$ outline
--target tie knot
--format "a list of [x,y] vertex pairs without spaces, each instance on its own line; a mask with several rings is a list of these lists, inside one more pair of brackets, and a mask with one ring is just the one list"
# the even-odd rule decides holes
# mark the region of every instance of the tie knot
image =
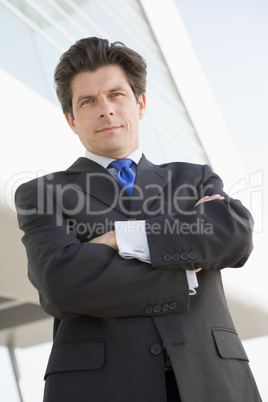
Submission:
[[116,160],[109,164],[108,169],[111,168],[116,168],[117,170],[117,181],[119,185],[123,188],[128,195],[131,196],[133,191],[133,188],[135,180],[135,174],[130,167],[133,163],[132,159],[127,158],[123,158],[125,159],[120,159]]
[[119,171],[124,168],[126,167],[130,168],[133,163],[133,161],[132,160],[128,158],[123,158],[125,159],[118,159],[110,163],[108,167],[109,168],[113,167],[117,169],[117,171]]

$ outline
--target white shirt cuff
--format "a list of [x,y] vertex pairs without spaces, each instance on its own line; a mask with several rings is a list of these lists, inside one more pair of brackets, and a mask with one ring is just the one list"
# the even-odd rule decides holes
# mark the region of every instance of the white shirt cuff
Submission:
[[199,287],[196,272],[193,270],[186,270],[186,274],[189,288],[189,294],[191,295],[195,295],[196,293],[196,292],[195,288]]
[[[115,221],[115,232],[116,240],[119,250],[119,254],[122,258],[129,259],[136,258],[143,262],[147,263],[151,263],[150,253],[148,243],[145,226],[145,220],[140,220],[136,221]],[[189,288],[189,294],[192,295],[196,294],[195,288],[198,288],[198,284],[197,277],[195,271],[191,270],[186,270],[186,274]]]
[[119,250],[119,255],[123,258],[135,258],[147,263],[151,263],[149,248],[145,228],[145,221],[139,220],[141,221],[115,221],[115,230],[116,240]]

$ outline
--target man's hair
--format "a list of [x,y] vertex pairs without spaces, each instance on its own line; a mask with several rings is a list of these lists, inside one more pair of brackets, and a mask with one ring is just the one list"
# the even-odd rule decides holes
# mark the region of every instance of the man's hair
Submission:
[[70,113],[73,118],[72,99],[72,80],[79,73],[88,71],[93,72],[102,67],[110,65],[117,65],[121,67],[132,90],[137,101],[139,96],[146,91],[146,62],[137,52],[127,47],[122,43],[118,41],[110,44],[108,40],[94,37],[90,37],[79,40],[66,51],[61,57],[59,63],[55,69],[54,78],[57,95],[62,107],[63,113]]

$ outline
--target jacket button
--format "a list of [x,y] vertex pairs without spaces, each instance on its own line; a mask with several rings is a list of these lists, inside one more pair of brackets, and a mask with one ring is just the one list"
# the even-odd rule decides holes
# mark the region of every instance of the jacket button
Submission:
[[164,304],[162,307],[162,311],[165,312],[167,312],[170,308],[169,304]]
[[189,257],[188,253],[186,252],[182,252],[181,255],[181,259],[184,261],[188,259]]
[[151,353],[156,356],[160,354],[162,351],[162,346],[159,344],[153,344],[151,347]]
[[161,305],[155,305],[153,309],[153,310],[155,313],[159,313],[161,310]]
[[197,257],[197,253],[193,251],[192,250],[189,254],[189,258],[192,260],[195,260]]
[[177,307],[177,303],[176,302],[172,302],[171,304],[170,302],[169,308],[170,306],[170,310],[175,310]]
[[163,260],[166,262],[170,262],[172,260],[172,256],[169,254],[167,254],[163,256]]
[[172,255],[174,256],[172,258],[174,262],[176,262],[180,260],[180,254],[176,253]]
[[152,314],[153,312],[153,307],[152,306],[148,306],[145,308],[145,312],[148,314]]

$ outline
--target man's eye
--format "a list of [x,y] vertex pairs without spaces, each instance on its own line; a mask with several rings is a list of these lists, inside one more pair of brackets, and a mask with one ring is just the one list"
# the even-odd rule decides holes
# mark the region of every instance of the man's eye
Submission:
[[87,104],[92,103],[92,99],[88,99],[84,101],[83,100],[82,105],[86,105]]
[[117,97],[123,94],[120,93],[114,93],[113,92],[112,97]]

